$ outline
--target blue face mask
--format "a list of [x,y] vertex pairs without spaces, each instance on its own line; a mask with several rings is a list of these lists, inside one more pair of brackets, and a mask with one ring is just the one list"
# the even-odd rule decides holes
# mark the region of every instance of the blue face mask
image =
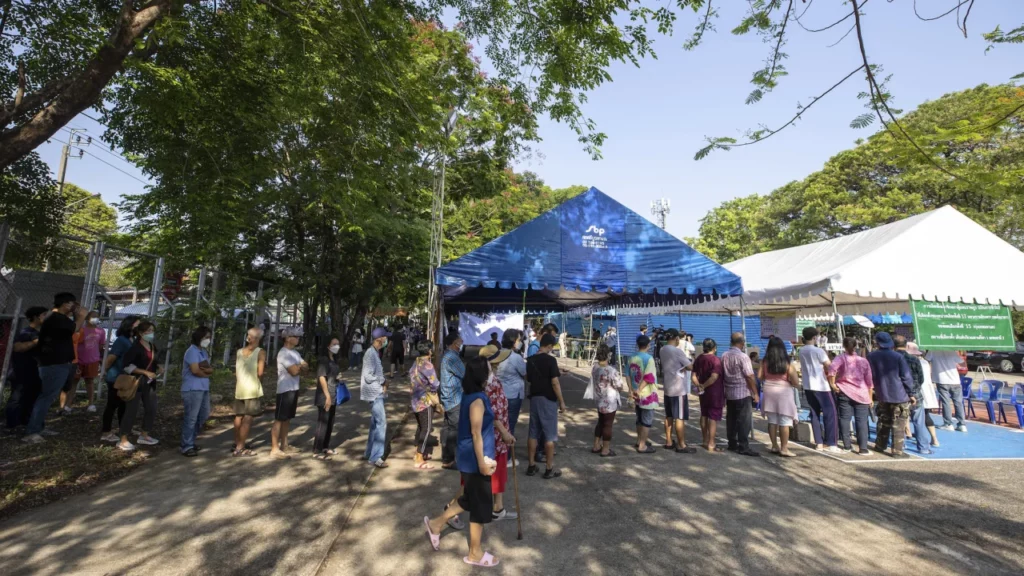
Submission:
[[149,333],[145,334],[141,337],[147,342],[152,343],[155,337],[155,333]]

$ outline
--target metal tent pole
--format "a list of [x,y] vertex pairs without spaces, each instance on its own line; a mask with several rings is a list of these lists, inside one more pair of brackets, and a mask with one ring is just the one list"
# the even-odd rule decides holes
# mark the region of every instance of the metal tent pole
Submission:
[[834,314],[833,319],[836,325],[836,333],[840,344],[842,343],[844,336],[844,332],[842,323],[840,315],[838,314],[834,291],[830,289],[830,293],[832,302],[833,314]]

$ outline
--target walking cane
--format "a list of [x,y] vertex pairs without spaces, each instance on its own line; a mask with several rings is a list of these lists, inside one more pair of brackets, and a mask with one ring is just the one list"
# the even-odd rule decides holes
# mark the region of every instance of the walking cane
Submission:
[[516,459],[514,456],[514,445],[513,443],[512,457],[513,479],[516,511],[517,515],[517,525],[518,529],[517,540],[523,540],[522,527],[522,514],[519,501],[518,478],[516,468]]

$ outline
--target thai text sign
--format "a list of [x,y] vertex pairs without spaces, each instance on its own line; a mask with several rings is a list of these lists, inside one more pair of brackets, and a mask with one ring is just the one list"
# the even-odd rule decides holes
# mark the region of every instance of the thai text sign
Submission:
[[1015,351],[1015,343],[1010,312],[1006,306],[996,305],[940,302],[910,301],[918,347],[925,349],[940,350],[992,350]]

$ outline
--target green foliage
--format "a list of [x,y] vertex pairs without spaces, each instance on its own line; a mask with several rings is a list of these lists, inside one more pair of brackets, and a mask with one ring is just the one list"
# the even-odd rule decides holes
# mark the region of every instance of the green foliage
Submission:
[[499,193],[487,198],[468,198],[462,201],[449,203],[445,211],[444,261],[449,261],[459,257],[508,232],[565,201],[587,190],[586,186],[575,186],[554,190],[545,185],[535,174],[528,172],[519,175],[505,172],[506,186]]
[[723,263],[764,251],[785,248],[857,232],[950,204],[1018,248],[1024,248],[1024,115],[1019,109],[1024,102],[1024,89],[1014,86],[984,86],[948,95],[922,105],[902,118],[904,127],[924,151],[953,167],[962,178],[951,178],[927,161],[906,141],[883,130],[853,149],[837,154],[819,171],[798,182],[792,182],[764,196],[751,196],[725,202],[702,219],[699,237],[690,241],[696,249]]
[[31,230],[42,238],[47,238],[53,235],[59,230],[62,210],[64,204],[57,192],[56,184],[50,174],[48,166],[42,161],[37,153],[33,152],[0,172],[0,220],[6,220],[14,230]]

